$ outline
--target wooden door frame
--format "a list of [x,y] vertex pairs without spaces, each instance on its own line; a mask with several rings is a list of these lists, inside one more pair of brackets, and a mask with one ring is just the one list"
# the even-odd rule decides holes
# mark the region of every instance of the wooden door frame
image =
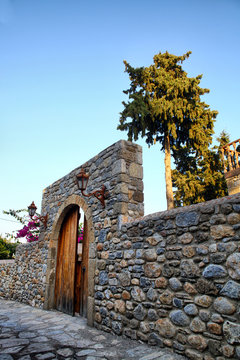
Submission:
[[67,213],[72,206],[78,205],[83,211],[85,216],[88,223],[89,250],[88,267],[88,296],[87,317],[88,325],[93,326],[95,310],[94,312],[94,279],[95,273],[96,253],[94,229],[91,208],[87,204],[84,199],[77,195],[72,195],[66,199],[59,209],[55,217],[52,227],[52,231],[50,236],[47,265],[46,280],[46,287],[45,296],[44,309],[53,309],[55,304],[55,296],[54,298],[57,259],[58,241],[60,233],[62,223]]

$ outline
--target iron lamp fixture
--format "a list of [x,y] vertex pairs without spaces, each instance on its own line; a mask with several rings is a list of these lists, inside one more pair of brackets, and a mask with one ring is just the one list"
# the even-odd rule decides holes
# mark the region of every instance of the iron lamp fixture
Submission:
[[82,195],[88,197],[95,196],[101,203],[104,209],[105,207],[105,201],[104,201],[107,197],[108,193],[107,195],[105,184],[104,186],[103,184],[100,190],[96,190],[88,194],[84,193],[85,189],[86,191],[88,181],[89,179],[89,174],[86,174],[83,168],[79,171],[81,172],[77,175],[76,176],[77,181],[76,182],[78,186],[79,190],[81,190]]
[[[28,212],[31,219],[32,219],[36,212],[37,208],[34,202],[33,200],[30,206],[28,206]],[[46,230],[47,225],[48,215],[47,213],[45,216],[40,216],[38,217],[37,215],[37,220],[40,220],[43,224]]]

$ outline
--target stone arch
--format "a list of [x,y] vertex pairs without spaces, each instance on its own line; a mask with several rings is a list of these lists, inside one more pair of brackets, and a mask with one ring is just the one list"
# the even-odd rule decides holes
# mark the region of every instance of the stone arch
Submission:
[[89,249],[89,253],[88,266],[89,270],[88,275],[88,302],[87,319],[89,325],[93,325],[94,301],[94,287],[95,259],[96,255],[93,251],[95,238],[94,235],[94,231],[92,215],[91,209],[88,205],[84,199],[77,195],[71,195],[66,199],[60,207],[56,215],[52,226],[52,230],[49,239],[49,246],[47,266],[46,279],[46,291],[45,296],[44,309],[54,309],[54,296],[56,273],[58,243],[62,223],[65,217],[71,207],[78,205],[84,212],[84,214],[88,223]]

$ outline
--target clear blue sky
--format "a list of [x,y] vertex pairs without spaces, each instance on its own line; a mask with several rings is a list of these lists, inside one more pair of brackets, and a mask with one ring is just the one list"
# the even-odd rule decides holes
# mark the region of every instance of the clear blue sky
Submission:
[[[1,136],[0,157],[0,217],[5,218],[1,211],[11,208],[18,209],[26,207],[34,200],[40,212],[42,190],[55,181],[120,139],[127,139],[127,134],[116,130],[123,100],[127,100],[122,90],[128,88],[129,82],[123,63],[124,58],[133,66],[149,66],[155,53],[168,51],[179,56],[191,49],[192,55],[182,65],[190,76],[204,75],[200,86],[209,88],[211,92],[204,99],[212,109],[219,111],[215,127],[216,136],[224,129],[229,133],[232,141],[240,137],[240,118],[239,114],[240,92],[240,72],[239,68],[240,50],[240,0],[147,0],[124,0],[118,1],[100,0],[0,0],[0,132]],[[145,214],[166,209],[163,154],[161,155],[158,144],[149,149],[142,139],[139,144],[143,145],[145,208]],[[15,228],[14,223],[0,220],[0,234]]]

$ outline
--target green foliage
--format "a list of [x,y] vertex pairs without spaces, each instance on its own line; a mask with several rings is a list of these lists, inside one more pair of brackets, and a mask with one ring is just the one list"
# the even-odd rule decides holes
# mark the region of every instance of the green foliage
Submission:
[[218,139],[219,145],[205,151],[202,155],[193,149],[185,147],[177,150],[174,157],[175,159],[176,169],[172,171],[173,184],[177,189],[174,193],[175,206],[190,205],[196,203],[202,202],[221,197],[227,195],[227,187],[224,175],[224,168],[220,150],[222,146],[229,142],[229,136],[223,131]]
[[[197,157],[208,152],[208,148],[212,141],[213,128],[215,119],[217,115],[217,111],[211,111],[206,103],[201,100],[201,96],[209,92],[209,90],[199,86],[202,75],[190,78],[182,68],[181,64],[190,56],[191,51],[181,56],[176,56],[166,52],[153,56],[154,64],[147,67],[134,68],[124,60],[125,68],[125,72],[127,72],[131,81],[129,89],[123,92],[129,97],[129,102],[123,102],[124,108],[120,115],[120,123],[117,128],[123,131],[128,131],[128,141],[137,140],[139,136],[146,139],[146,143],[150,146],[158,142],[161,150],[165,152],[165,165],[166,191],[168,208],[173,208],[173,197],[171,175],[171,167],[170,154],[175,157],[182,148],[186,148],[186,154],[189,149],[193,149]],[[178,182],[174,183],[178,186]]]
[[12,243],[6,239],[4,239],[1,235],[0,237],[0,259],[12,259],[14,256],[16,249],[17,245],[18,247],[19,242]]
[[167,53],[160,53],[154,56],[154,64],[147,67],[134,68],[124,61],[125,66],[125,70],[129,75],[131,83],[129,89],[123,92],[129,97],[129,102],[123,102],[124,109],[121,113],[120,122],[117,129],[128,131],[128,138],[131,142],[132,139],[137,140],[139,136],[146,137],[147,144],[151,145],[155,142],[161,143],[161,150],[164,150],[165,136],[170,135],[170,145],[177,147],[184,144],[189,145],[189,143],[197,149],[201,149],[203,145],[208,147],[213,131],[213,121],[217,115],[217,111],[210,111],[208,106],[199,98],[210,90],[204,89],[199,86],[202,76],[198,75],[197,77],[189,78],[180,64],[191,55],[191,51],[181,56],[177,56]]

